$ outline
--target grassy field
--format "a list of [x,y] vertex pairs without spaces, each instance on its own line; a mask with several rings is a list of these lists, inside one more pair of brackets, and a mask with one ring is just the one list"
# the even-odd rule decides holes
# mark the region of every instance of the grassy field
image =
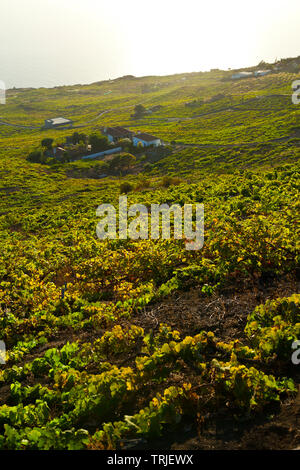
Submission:
[[[128,77],[86,85],[33,89],[12,89],[7,92],[7,103],[0,110],[0,164],[0,258],[0,337],[7,345],[7,360],[0,370],[0,449],[82,449],[155,448],[210,449],[293,448],[300,444],[297,416],[300,412],[299,387],[299,367],[291,363],[293,341],[300,339],[299,250],[299,194],[300,108],[291,103],[291,85],[298,75],[284,72],[232,82],[228,79],[230,72],[217,71],[158,77]],[[76,130],[89,134],[107,125],[119,125],[153,134],[170,144],[168,155],[158,159],[138,156],[136,167],[122,176],[99,179],[93,169],[99,162],[78,162],[43,165],[27,162],[27,155],[47,136],[59,142]],[[187,251],[183,240],[99,240],[96,235],[96,208],[102,203],[117,204],[124,181],[130,184],[128,203],[205,203],[205,241],[202,251]],[[58,116],[73,119],[75,130],[43,130],[44,119]],[[131,117],[137,103],[149,107],[161,104],[161,109],[138,120]]]

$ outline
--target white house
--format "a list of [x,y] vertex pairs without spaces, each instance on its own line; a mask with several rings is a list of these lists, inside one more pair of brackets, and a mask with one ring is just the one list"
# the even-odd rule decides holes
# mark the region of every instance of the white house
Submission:
[[156,146],[160,146],[161,144],[161,140],[158,138],[152,135],[145,133],[138,133],[132,137],[132,141],[134,146],[138,146],[140,143],[143,147],[152,146],[150,145]]

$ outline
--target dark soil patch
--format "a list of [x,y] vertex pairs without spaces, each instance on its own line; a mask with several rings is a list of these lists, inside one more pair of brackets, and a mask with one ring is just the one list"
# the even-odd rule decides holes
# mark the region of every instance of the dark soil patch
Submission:
[[132,319],[132,323],[143,327],[146,331],[151,329],[156,330],[160,323],[166,323],[182,333],[182,338],[186,335],[194,336],[202,330],[211,331],[223,341],[227,341],[244,338],[244,331],[248,314],[252,312],[254,308],[270,299],[289,296],[299,290],[299,282],[294,278],[288,278],[277,280],[272,280],[266,287],[259,284],[252,285],[247,288],[233,287],[214,294],[210,297],[205,296],[201,291],[201,287],[194,287],[188,291],[174,294],[160,302],[146,308],[139,314]]
[[239,422],[225,413],[223,417],[219,416],[216,420],[209,423],[205,426],[203,431],[196,436],[190,437],[187,436],[186,440],[182,439],[181,442],[175,440],[170,446],[171,449],[177,449],[227,450],[283,450],[294,449],[299,446],[300,442],[300,387],[299,392],[295,400],[284,403],[279,412],[272,413],[270,409],[267,416],[261,416],[251,421]]

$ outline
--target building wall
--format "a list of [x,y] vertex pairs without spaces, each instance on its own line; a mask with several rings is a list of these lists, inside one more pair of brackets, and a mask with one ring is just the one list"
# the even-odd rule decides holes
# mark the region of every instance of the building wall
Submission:
[[156,139],[152,141],[148,142],[138,138],[139,137],[133,137],[133,144],[134,146],[138,146],[139,142],[145,147],[152,145],[157,146],[161,145],[161,143],[160,139]]
[[85,156],[82,157],[83,160],[89,159],[93,159],[99,157],[107,155],[109,155],[123,151],[121,147],[117,147],[119,148],[111,149],[107,150],[93,154],[92,154]]
[[113,143],[111,142],[114,142],[114,138],[110,135],[109,134],[105,134],[109,141],[109,142]]

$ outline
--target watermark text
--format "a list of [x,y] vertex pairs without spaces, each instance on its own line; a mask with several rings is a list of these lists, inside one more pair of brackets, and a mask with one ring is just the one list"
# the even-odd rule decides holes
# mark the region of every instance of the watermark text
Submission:
[[111,204],[103,204],[98,207],[96,211],[96,216],[102,218],[97,225],[96,231],[97,235],[100,240],[109,239],[119,239],[124,240],[129,238],[133,240],[142,239],[171,239],[173,234],[174,240],[184,239],[186,250],[198,250],[202,248],[204,243],[204,204],[186,204],[182,207],[178,204],[174,204],[170,206],[167,204],[151,204],[150,213],[147,206],[143,204],[133,204],[128,207],[127,196],[119,196],[118,218],[116,208]]

